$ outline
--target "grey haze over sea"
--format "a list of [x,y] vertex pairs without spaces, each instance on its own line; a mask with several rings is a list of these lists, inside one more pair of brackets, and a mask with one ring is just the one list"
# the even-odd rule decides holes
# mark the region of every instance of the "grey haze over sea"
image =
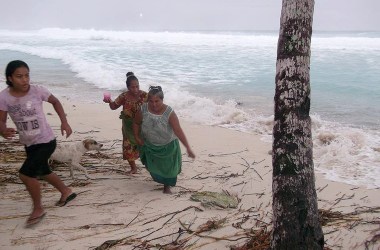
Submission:
[[[179,117],[193,123],[220,126],[249,133],[259,133],[263,140],[270,142],[273,122],[273,99],[275,88],[275,72],[278,32],[144,32],[55,29],[42,29],[34,31],[14,31],[0,30],[0,90],[5,88],[4,70],[7,63],[12,60],[19,59],[26,61],[30,65],[32,82],[46,86],[56,95],[75,101],[101,103],[103,91],[111,91],[113,98],[125,89],[125,74],[132,70],[140,80],[141,89],[147,90],[150,85],[161,85],[165,93],[165,102],[174,107]],[[380,188],[380,92],[380,32],[314,32],[312,39],[311,76],[311,113],[313,124],[314,156],[315,170],[332,180],[373,188]],[[243,140],[241,148],[245,148]]]

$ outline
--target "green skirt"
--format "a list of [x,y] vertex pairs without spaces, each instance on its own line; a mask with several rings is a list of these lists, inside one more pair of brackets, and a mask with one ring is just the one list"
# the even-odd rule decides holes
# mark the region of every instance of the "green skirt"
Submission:
[[150,173],[154,181],[168,186],[176,186],[177,176],[181,171],[182,160],[181,155],[181,151],[178,139],[176,139],[171,142],[165,145],[161,146],[156,146],[144,140],[144,145],[140,147],[140,156],[141,162],[145,165],[147,169]]

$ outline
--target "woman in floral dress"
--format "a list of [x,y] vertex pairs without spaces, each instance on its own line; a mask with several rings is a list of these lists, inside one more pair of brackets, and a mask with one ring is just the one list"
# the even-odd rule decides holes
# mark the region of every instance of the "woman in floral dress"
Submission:
[[123,155],[123,159],[128,161],[131,169],[128,173],[133,174],[137,173],[137,169],[136,165],[135,160],[139,158],[139,153],[134,135],[133,134],[132,123],[133,125],[133,119],[137,111],[143,103],[147,101],[147,92],[143,91],[139,89],[139,83],[138,79],[133,72],[127,72],[127,78],[126,83],[128,91],[122,93],[113,101],[109,98],[104,100],[104,102],[109,103],[110,108],[113,110],[117,109],[121,106],[123,106],[123,110],[122,110],[120,115],[120,119],[122,119],[122,128],[123,142],[122,147]]

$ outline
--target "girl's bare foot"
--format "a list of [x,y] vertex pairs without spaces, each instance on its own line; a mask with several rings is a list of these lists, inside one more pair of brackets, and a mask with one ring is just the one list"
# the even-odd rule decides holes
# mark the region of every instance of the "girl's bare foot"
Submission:
[[39,209],[35,209],[30,215],[28,219],[28,221],[34,220],[41,217],[45,214],[45,211],[41,208]]
[[61,192],[61,196],[59,202],[61,202],[61,203],[67,200],[68,197],[73,194],[73,192],[71,188],[65,188],[65,190],[62,194]]
[[168,186],[164,185],[164,188],[163,193],[168,194],[172,194],[170,187],[171,186]]
[[43,212],[43,213],[37,216],[32,216],[32,215],[27,219],[25,227],[30,227],[38,223],[43,219],[46,214],[46,212]]

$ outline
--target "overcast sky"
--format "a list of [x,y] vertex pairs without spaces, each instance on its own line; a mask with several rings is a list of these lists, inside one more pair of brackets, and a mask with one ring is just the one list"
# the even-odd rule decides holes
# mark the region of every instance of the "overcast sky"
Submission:
[[[178,30],[182,31],[191,30],[278,30],[279,26],[282,1],[278,0],[133,0],[4,0],[0,0],[0,29],[16,30],[37,29],[49,27],[53,27],[77,29],[120,30]],[[313,30],[380,30],[380,0],[315,0]]]

